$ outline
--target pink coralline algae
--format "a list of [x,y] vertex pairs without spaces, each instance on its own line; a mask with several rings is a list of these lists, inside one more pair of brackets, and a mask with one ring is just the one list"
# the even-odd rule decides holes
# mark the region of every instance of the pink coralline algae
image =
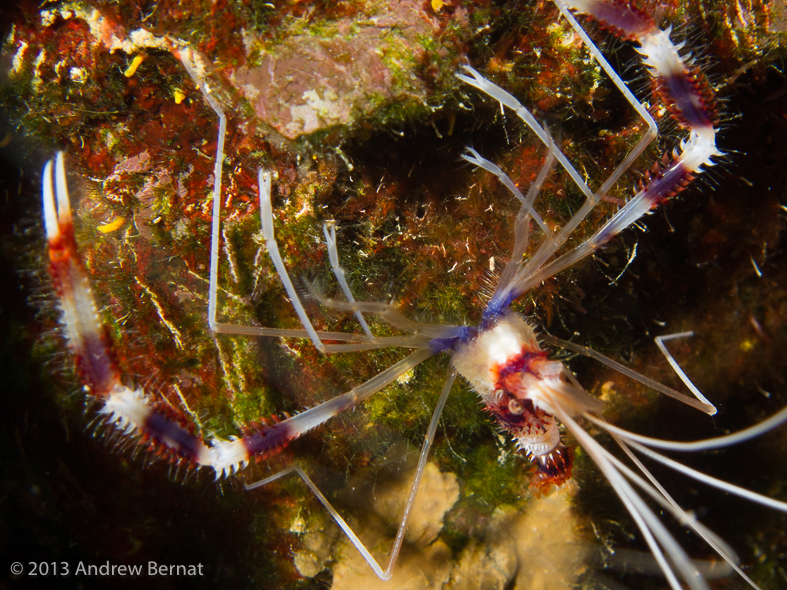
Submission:
[[[360,116],[367,118],[376,110],[396,104],[401,109],[408,103],[415,105],[426,104],[429,97],[428,81],[418,74],[427,59],[427,49],[443,26],[434,14],[423,10],[422,2],[410,1],[384,4],[367,16],[346,18],[317,26],[300,25],[303,30],[283,34],[282,40],[263,42],[249,33],[246,45],[249,55],[249,62],[228,75],[231,82],[249,102],[258,118],[285,138],[291,140],[339,126],[352,126]],[[445,49],[441,58],[448,56]]]

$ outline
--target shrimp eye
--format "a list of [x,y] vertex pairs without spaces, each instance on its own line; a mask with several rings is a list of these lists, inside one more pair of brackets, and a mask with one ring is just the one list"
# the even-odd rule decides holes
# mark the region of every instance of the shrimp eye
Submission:
[[516,415],[520,415],[524,412],[524,408],[516,398],[510,398],[508,405],[508,409],[511,414]]

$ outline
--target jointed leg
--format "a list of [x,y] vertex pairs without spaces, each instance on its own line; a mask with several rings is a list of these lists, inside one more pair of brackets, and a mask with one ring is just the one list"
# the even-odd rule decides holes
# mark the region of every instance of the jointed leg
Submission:
[[[328,250],[330,263],[335,276],[346,298],[349,303],[355,303],[355,300],[351,292],[346,280],[344,271],[339,262],[335,225],[333,222],[329,228],[327,224],[323,224],[323,230]],[[374,338],[372,333],[361,312],[357,309],[354,314],[356,318],[359,322],[365,334],[370,338]]]
[[[612,466],[660,505],[665,511],[669,513],[682,525],[692,530],[730,566],[728,570],[719,572],[723,577],[734,571],[753,587],[759,590],[758,586],[744,573],[739,564],[739,558],[732,549],[718,536],[696,519],[692,513],[686,511],[677,504],[656,479],[633,454],[625,440],[620,437],[612,435],[615,439],[649,481],[646,481],[630,468],[604,449],[604,451]],[[696,565],[696,561],[692,561],[692,565]]]
[[654,447],[682,451],[708,450],[739,443],[761,435],[787,421],[787,407],[774,416],[739,433],[705,440],[685,443],[641,436],[612,425],[601,418],[588,414],[584,417],[609,432],[627,454],[642,473],[650,482],[644,480],[627,466],[599,446],[599,452],[607,458],[611,467],[630,480],[657,502],[677,519],[679,523],[691,529],[701,538],[736,572],[750,585],[756,589],[760,588],[741,570],[737,557],[729,546],[720,538],[695,519],[694,515],[682,509],[634,454],[634,450],[677,471],[708,485],[776,510],[787,512],[787,503],[765,496],[698,471],[653,451],[646,447]]
[[686,337],[693,336],[694,332],[689,331],[655,337],[655,341],[660,350],[667,360],[673,370],[694,395],[697,399],[706,404],[712,406],[712,405],[699,390],[688,377],[668,350],[664,344],[665,341]]
[[[308,318],[301,318],[303,325],[309,327],[302,329],[278,329],[226,323],[217,321],[218,305],[218,281],[221,211],[221,199],[222,169],[224,157],[224,146],[226,134],[226,116],[208,82],[200,72],[202,68],[202,61],[194,51],[188,48],[178,48],[175,53],[219,119],[217,146],[214,168],[214,183],[212,193],[213,202],[212,219],[208,319],[212,330],[217,333],[222,333],[255,336],[304,338],[311,338],[319,350],[323,346],[320,337],[332,340],[353,342],[366,339],[368,337],[351,334],[334,332],[319,333],[312,327]],[[270,201],[270,185],[268,181],[268,204]],[[272,214],[269,224],[272,229]],[[298,301],[296,296],[292,302]],[[263,219],[263,226],[267,222]]]
[[465,160],[496,175],[504,185],[521,203],[515,222],[515,240],[510,260],[503,273],[487,308],[494,313],[506,307],[510,301],[510,291],[517,275],[522,267],[522,260],[529,241],[529,221],[532,216],[545,235],[545,239],[539,250],[554,244],[554,236],[551,230],[547,227],[534,207],[534,202],[555,162],[555,148],[550,136],[548,136],[550,149],[544,163],[535,180],[530,186],[526,198],[519,190],[505,172],[493,163],[480,156],[473,148],[466,148],[467,153],[461,155]]
[[379,578],[386,580],[390,579],[402,546],[407,526],[414,504],[440,418],[456,376],[455,370],[451,368],[432,416],[420,453],[415,473],[403,514],[385,570],[381,566],[350,526],[317,487],[299,465],[295,464],[260,481],[245,486],[248,491],[265,485],[294,472],[298,475],[315,495],[334,519]]
[[708,590],[708,588],[684,551],[658,518],[626,480],[613,462],[613,457],[567,413],[558,405],[556,409],[556,416],[574,436],[605,476],[637,525],[672,589],[681,590],[681,586],[672,567],[678,570],[683,578],[693,590]]
[[[225,129],[225,117],[220,107],[210,94],[209,88],[184,58],[184,64],[220,119],[214,189],[213,226],[211,252],[211,293],[209,311],[212,326],[218,332],[266,336],[310,337],[318,349],[328,352],[381,348],[394,345],[416,348],[410,355],[358,387],[285,420],[233,441],[213,441],[214,452],[230,467],[222,472],[226,474],[240,467],[253,456],[266,456],[276,453],[290,441],[342,412],[353,408],[434,354],[436,350],[430,344],[434,337],[450,338],[457,327],[421,324],[407,319],[392,306],[384,304],[356,302],[352,296],[339,263],[334,228],[324,230],[332,268],[348,301],[322,300],[326,306],[355,313],[366,335],[358,335],[316,331],[307,317],[281,258],[274,235],[270,190],[271,174],[260,170],[260,213],[267,249],[304,328],[300,330],[281,330],[216,323],[216,305],[220,211],[221,164]],[[260,487],[293,472],[298,475],[326,508],[378,576],[389,580],[403,542],[406,529],[440,417],[455,378],[455,372],[451,369],[424,439],[415,475],[387,567],[384,571],[361,541],[299,465],[295,464],[247,488]],[[372,334],[360,312],[373,313],[411,335],[378,339]],[[344,341],[350,344],[323,344],[322,339]]]
[[260,211],[263,229],[269,254],[291,301],[305,329],[318,349],[323,352],[345,352],[353,350],[366,350],[391,346],[397,341],[403,343],[399,346],[412,347],[425,346],[430,339],[450,336],[457,326],[427,324],[410,320],[392,305],[372,302],[358,302],[352,297],[343,275],[343,271],[338,263],[338,255],[335,244],[335,234],[328,239],[329,256],[334,271],[348,300],[344,302],[322,297],[315,290],[314,295],[326,307],[353,313],[359,318],[366,330],[371,334],[362,316],[362,312],[375,314],[394,327],[412,335],[389,339],[381,339],[374,336],[353,335],[341,339],[358,343],[346,345],[325,345],[320,338],[331,339],[335,333],[317,332],[313,327],[296,292],[281,258],[274,235],[271,196],[270,173],[260,170]]
[[548,133],[536,120],[532,113],[510,94],[488,80],[470,66],[462,68],[472,76],[458,75],[460,79],[477,88],[510,109],[533,130],[539,139],[550,149],[577,186],[586,195],[586,201],[555,237],[552,247],[539,251],[529,263],[523,273],[531,272],[541,266],[566,240],[580,223],[609,191],[657,135],[657,126],[651,115],[631,92],[572,15],[566,9],[562,2],[557,2],[558,8],[578,34],[601,66],[628,101],[648,126],[647,131],[622,161],[602,184],[594,194],[559,148],[552,143]]
[[695,394],[699,394],[696,399],[679,392],[625,366],[596,351],[581,345],[545,334],[541,336],[542,341],[548,345],[567,349],[598,361],[631,378],[657,391],[710,415],[715,415],[717,410],[694,386],[690,387]]
[[[465,147],[466,152],[460,155],[464,160],[495,175],[506,188],[519,200],[522,205],[525,205],[526,199],[507,174],[498,166],[489,160],[482,157],[477,151],[469,147]],[[534,197],[527,207],[530,215],[546,236],[551,236],[552,232],[546,225],[536,210],[532,208]],[[550,161],[554,163],[554,152],[550,150],[549,155]],[[540,183],[536,182],[535,184],[540,187],[543,183],[543,178]],[[548,169],[551,169],[551,163]]]
[[[418,347],[424,343],[424,337],[450,337],[451,326],[442,326],[441,330],[407,319],[391,305],[372,303],[357,303],[352,296],[339,263],[334,231],[326,234],[326,242],[332,267],[344,293],[349,302],[347,310],[356,313],[365,335],[340,332],[328,332],[315,330],[305,311],[282,260],[274,234],[271,198],[271,173],[259,170],[259,190],[261,223],[269,254],[290,300],[302,324],[304,329],[281,329],[224,323],[217,321],[217,305],[221,207],[221,177],[224,154],[223,148],[226,134],[226,117],[206,80],[198,73],[197,58],[191,49],[182,49],[176,52],[186,69],[219,119],[216,160],[214,171],[210,280],[208,317],[211,328],[218,333],[271,337],[310,338],[317,349],[323,352],[343,352],[384,348],[391,346]],[[374,336],[361,315],[363,311],[380,315],[383,319],[405,331],[421,337],[413,339],[406,336],[381,339]],[[326,344],[325,340],[353,343],[348,345]],[[326,300],[333,308],[339,308],[341,303]]]
[[[624,476],[644,491],[682,524],[690,528],[708,544],[735,571],[754,588],[759,588],[741,569],[734,553],[721,539],[696,520],[693,515],[682,509],[634,453],[635,451],[710,486],[742,497],[768,507],[787,512],[787,503],[770,498],[700,472],[653,451],[649,447],[678,451],[708,450],[732,445],[757,437],[787,421],[787,407],[767,420],[736,434],[692,442],[676,442],[638,435],[608,423],[601,416],[587,411],[583,417],[610,433],[645,477],[646,481],[602,447],[568,416],[561,414],[560,419],[572,432],[605,474],[641,529],[664,573],[673,588],[681,587],[674,576],[678,572],[691,587],[706,588],[702,580],[694,578],[693,568],[686,568],[681,562],[682,551],[672,535],[660,533],[654,529],[649,508],[635,499],[636,493],[620,476]],[[710,414],[715,414],[715,409],[684,375],[685,381],[700,401],[688,397],[653,381],[587,348],[547,336],[543,339],[550,344],[564,347],[595,359],[641,382]],[[663,345],[662,341],[687,336],[691,333],[681,333],[657,338],[657,344],[678,373],[683,372]],[[662,559],[661,551],[669,558],[669,562]]]
[[[649,16],[635,9],[620,11],[620,5],[602,0],[584,0],[572,2],[556,0],[559,8],[627,99],[648,124],[649,130],[616,169],[602,184],[601,189],[593,194],[561,152],[554,147],[555,156],[575,183],[586,196],[586,201],[555,237],[553,242],[545,243],[519,272],[511,295],[515,298],[533,286],[567,268],[596,251],[615,235],[632,224],[662,201],[682,190],[703,167],[712,164],[711,158],[719,154],[715,142],[713,93],[696,67],[689,66],[669,37],[669,31],[659,30]],[[655,136],[655,122],[626,87],[570,13],[568,7],[586,14],[638,43],[644,62],[662,94],[666,95],[670,110],[679,123],[690,130],[689,138],[683,142],[671,160],[665,157],[662,165],[655,168],[655,175],[640,192],[587,241],[549,264],[550,259],[573,231]],[[460,74],[459,78],[510,108],[546,143],[547,135],[528,110],[511,95],[487,80],[472,68],[464,67],[471,76]]]
[[[586,196],[585,202],[560,231],[543,244],[527,263],[518,272],[515,280],[516,286],[514,298],[531,287],[552,276],[571,264],[566,264],[557,269],[551,265],[544,266],[582,221],[602,199],[606,192],[593,193],[563,153],[551,140],[550,136],[529,111],[512,95],[482,76],[479,72],[468,66],[462,68],[471,75],[459,74],[460,79],[473,86],[512,110],[532,129],[543,143],[547,146],[569,175],[576,185]],[[643,108],[642,112],[646,115],[649,121],[649,130],[604,183],[602,187],[610,187],[656,135],[650,131],[652,119]],[[596,250],[596,247],[583,253],[582,257]],[[482,166],[496,174],[495,170]]]

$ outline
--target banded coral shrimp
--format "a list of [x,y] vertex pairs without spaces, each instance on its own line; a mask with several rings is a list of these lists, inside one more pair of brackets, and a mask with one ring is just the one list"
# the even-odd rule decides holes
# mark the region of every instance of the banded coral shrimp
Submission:
[[346,253],[342,252],[343,255]]

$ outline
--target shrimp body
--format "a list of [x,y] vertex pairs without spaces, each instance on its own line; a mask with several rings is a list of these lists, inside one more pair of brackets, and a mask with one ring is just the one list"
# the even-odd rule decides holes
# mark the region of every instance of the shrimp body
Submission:
[[560,439],[559,426],[554,417],[553,399],[558,398],[577,415],[590,410],[599,411],[602,404],[568,381],[563,363],[547,359],[547,352],[540,347],[533,327],[517,313],[508,310],[491,325],[480,329],[475,337],[458,345],[452,356],[453,366],[473,387],[480,396],[487,410],[502,429],[511,435],[518,449],[522,450],[538,467],[539,471],[530,487],[545,484],[562,484],[571,476],[570,455]]

